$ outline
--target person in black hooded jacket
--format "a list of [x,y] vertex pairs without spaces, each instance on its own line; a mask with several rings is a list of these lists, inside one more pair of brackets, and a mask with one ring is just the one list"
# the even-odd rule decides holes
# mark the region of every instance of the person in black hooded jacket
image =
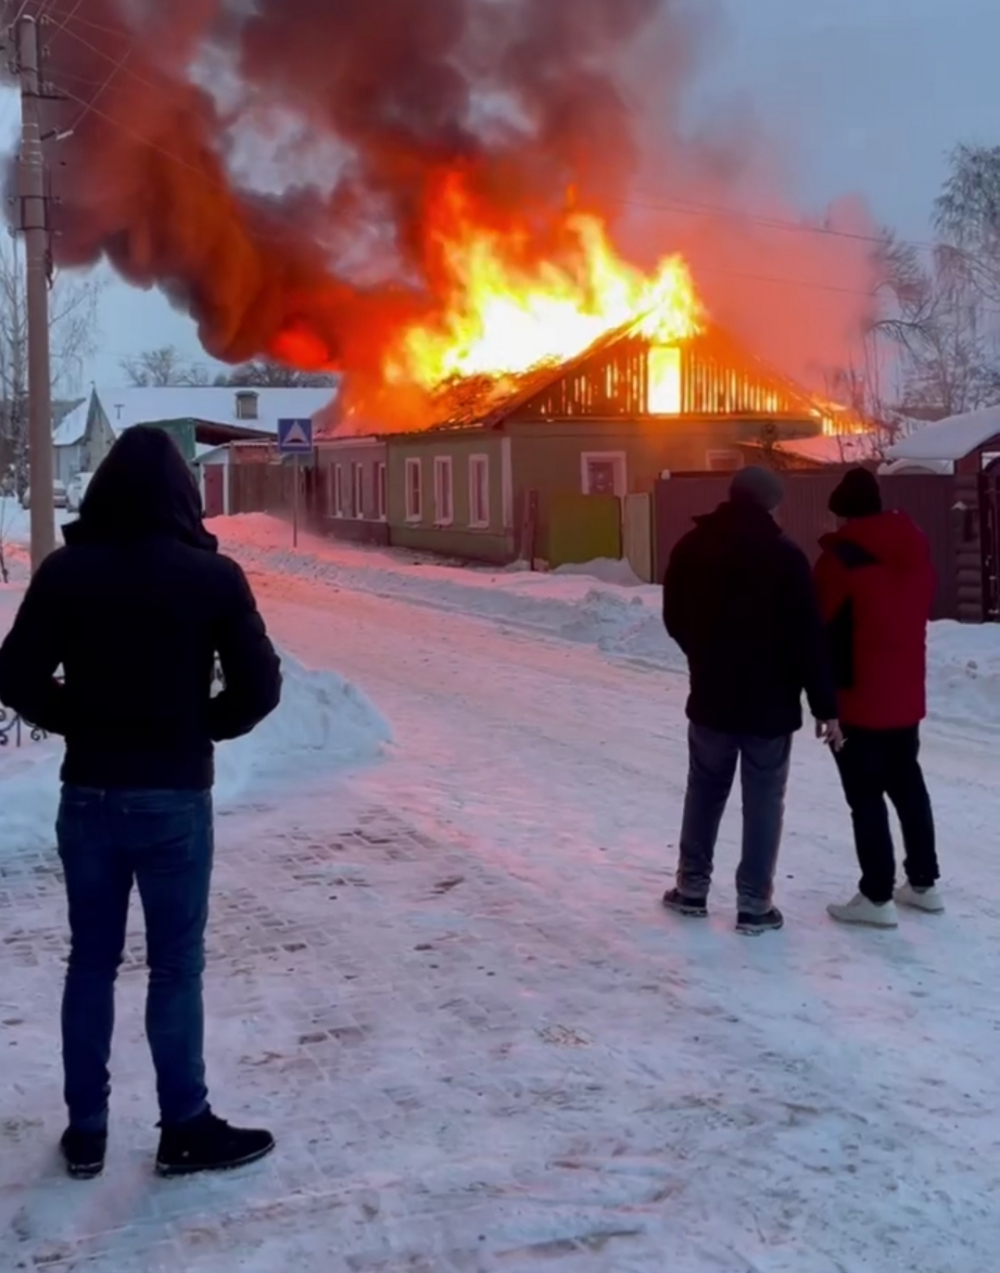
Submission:
[[[213,744],[247,734],[279,705],[281,667],[241,568],[218,552],[218,543],[204,528],[198,487],[178,448],[164,431],[140,425],[119,438],[87,489],[78,521],[64,528],[66,546],[52,554],[36,572],[0,654],[0,700],[31,724],[66,739],[57,838],[67,888],[71,945],[62,1012],[65,1095],[70,1121],[61,1145],[71,1175],[87,1178],[102,1171],[106,1147],[115,979],[123,953],[130,893],[136,883],[145,913],[149,978],[146,1025],[157,1076],[162,1131],[156,1170],[166,1175],[241,1165],[269,1153],[275,1143],[269,1132],[233,1129],[211,1112],[204,1078],[202,976],[213,846]],[[222,667],[223,688],[213,696],[216,659]]]

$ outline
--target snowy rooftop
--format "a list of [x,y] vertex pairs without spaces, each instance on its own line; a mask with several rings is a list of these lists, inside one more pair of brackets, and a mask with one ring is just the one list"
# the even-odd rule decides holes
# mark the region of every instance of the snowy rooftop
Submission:
[[[99,388],[95,391],[113,429],[119,432],[138,424],[169,420],[194,419],[210,423],[257,429],[263,432],[277,434],[278,420],[288,418],[311,418],[330,404],[337,391],[326,388],[257,388],[242,390],[230,387]],[[54,446],[70,446],[82,440],[86,427],[90,402],[89,398],[67,415],[54,433]],[[257,396],[257,418],[243,418],[238,414],[237,395],[242,392],[254,392]]]
[[835,465],[865,463],[878,457],[879,440],[876,434],[841,434],[837,435],[823,435],[807,438],[781,440],[778,450],[817,463]]
[[889,460],[922,460],[954,462],[968,456],[1000,434],[1000,405],[950,417],[919,429],[887,450]]

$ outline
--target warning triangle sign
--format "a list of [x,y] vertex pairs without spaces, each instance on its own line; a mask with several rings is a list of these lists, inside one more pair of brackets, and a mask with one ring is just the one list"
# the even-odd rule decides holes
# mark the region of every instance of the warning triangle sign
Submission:
[[303,452],[311,451],[313,443],[313,427],[311,419],[284,419],[278,421],[278,436],[279,450],[284,453]]

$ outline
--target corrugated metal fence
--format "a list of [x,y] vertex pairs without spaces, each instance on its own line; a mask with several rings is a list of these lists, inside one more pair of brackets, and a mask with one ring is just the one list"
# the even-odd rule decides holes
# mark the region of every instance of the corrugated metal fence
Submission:
[[[907,512],[928,536],[940,580],[933,618],[980,622],[985,618],[979,502],[975,480],[927,475],[897,475],[880,479],[885,507]],[[727,498],[730,477],[700,474],[680,475],[658,482],[655,494],[655,555],[657,580],[662,579],[670,555],[679,540],[692,528],[693,518],[711,511]],[[818,557],[821,537],[836,527],[828,508],[829,497],[844,474],[839,470],[781,474],[787,492],[778,517],[784,529],[813,562]]]

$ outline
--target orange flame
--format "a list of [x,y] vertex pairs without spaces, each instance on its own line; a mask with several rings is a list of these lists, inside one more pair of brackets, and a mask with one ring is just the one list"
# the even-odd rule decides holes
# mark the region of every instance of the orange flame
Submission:
[[555,253],[540,260],[530,227],[524,224],[496,228],[479,220],[458,179],[445,182],[439,206],[433,245],[439,274],[445,278],[448,299],[443,315],[433,322],[415,323],[398,335],[383,363],[385,378],[392,385],[415,384],[430,392],[453,379],[476,376],[513,376],[543,364],[562,362],[579,355],[603,335],[634,322],[636,332],[658,346],[674,346],[699,332],[704,316],[685,262],[678,256],[664,258],[652,276],[646,276],[618,256],[599,217],[571,210],[563,220]]

